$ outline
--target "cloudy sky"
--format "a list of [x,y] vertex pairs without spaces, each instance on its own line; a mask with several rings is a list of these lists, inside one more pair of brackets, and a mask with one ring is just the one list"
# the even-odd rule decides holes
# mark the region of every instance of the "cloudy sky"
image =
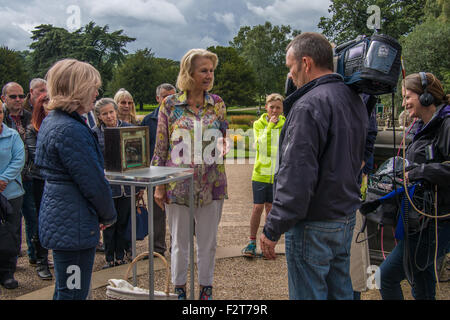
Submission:
[[284,24],[303,31],[320,31],[317,27],[320,17],[328,15],[329,0],[127,0],[78,0],[24,0],[18,1],[0,0],[0,45],[17,50],[26,50],[31,43],[30,35],[35,26],[42,24],[50,24],[73,31],[78,26],[83,26],[92,20],[98,25],[109,25],[111,31],[123,29],[125,34],[138,39],[126,47],[129,52],[150,47],[157,57],[179,60],[188,49],[195,48],[205,48],[212,45],[227,46],[243,25],[254,26],[268,21],[276,25]]

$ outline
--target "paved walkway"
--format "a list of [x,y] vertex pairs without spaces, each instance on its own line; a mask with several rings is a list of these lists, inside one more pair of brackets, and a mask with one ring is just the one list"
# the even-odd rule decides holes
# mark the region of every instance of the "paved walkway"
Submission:
[[[123,279],[129,264],[119,266],[94,272],[92,276],[92,290],[107,286],[109,279]],[[17,297],[16,300],[53,300],[54,285],[52,285],[24,295]],[[241,246],[235,246],[233,247],[221,247],[217,248],[216,259],[231,258],[241,256]],[[137,267],[136,275],[139,276],[147,274],[149,264],[148,260],[141,260],[136,263]],[[154,266],[154,270],[156,271],[164,269],[164,263],[158,259],[155,259]],[[284,245],[276,246],[276,252],[280,254],[284,253]],[[132,272],[130,272],[130,278],[132,278]],[[131,283],[131,279],[127,280]]]
[[[218,246],[216,254],[216,259],[232,258],[241,256],[241,250],[247,241],[249,224],[252,206],[251,175],[253,165],[249,164],[247,159],[246,164],[227,164],[226,169],[228,180],[228,193],[229,197],[224,203],[222,218],[219,225],[218,240]],[[92,280],[92,290],[107,286],[109,279],[122,279],[129,265],[128,264],[98,271],[93,273]],[[18,300],[49,300],[53,298],[54,284],[23,295],[16,298]],[[137,263],[137,276],[144,275],[148,273],[148,260],[142,260]],[[161,260],[155,259],[154,271],[165,268]],[[276,252],[280,254],[284,253],[284,246],[281,242],[276,248]],[[264,223],[264,219],[261,219],[261,228]]]

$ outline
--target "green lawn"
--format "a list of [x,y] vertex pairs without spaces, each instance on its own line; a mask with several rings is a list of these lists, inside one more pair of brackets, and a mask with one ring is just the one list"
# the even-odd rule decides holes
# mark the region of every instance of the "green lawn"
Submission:
[[[258,110],[257,109],[247,110],[243,110],[241,109],[250,108],[255,108],[255,106],[249,107],[233,106],[231,107],[227,107],[227,115],[257,115]],[[143,109],[143,111],[141,111],[139,105],[136,105],[136,113],[139,115],[144,115],[144,116],[152,112],[156,109],[158,105],[156,104],[144,104]],[[261,112],[264,112],[264,108],[261,108]]]
[[138,105],[136,105],[136,111],[137,115],[144,115],[144,116],[154,111],[158,106],[157,104],[152,105],[148,104],[144,104],[143,109],[143,111],[140,111],[140,106]]

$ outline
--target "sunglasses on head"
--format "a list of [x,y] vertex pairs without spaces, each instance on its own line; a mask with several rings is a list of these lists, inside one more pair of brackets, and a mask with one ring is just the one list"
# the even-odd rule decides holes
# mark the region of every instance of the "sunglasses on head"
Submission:
[[18,97],[21,99],[25,99],[26,97],[26,95],[22,94],[18,95],[9,95],[8,97],[11,99],[16,99]]

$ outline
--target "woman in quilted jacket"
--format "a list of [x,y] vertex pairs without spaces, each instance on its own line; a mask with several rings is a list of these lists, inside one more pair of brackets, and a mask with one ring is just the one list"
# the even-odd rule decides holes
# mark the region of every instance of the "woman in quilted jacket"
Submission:
[[99,72],[89,64],[72,59],[64,59],[54,64],[46,74],[48,93],[50,100],[47,109],[51,111],[44,119],[40,128],[36,149],[35,162],[45,180],[44,190],[39,215],[39,236],[42,246],[53,251],[55,278],[54,300],[83,300],[88,297],[96,247],[99,241],[100,229],[104,229],[116,222],[116,213],[109,184],[104,175],[103,158],[97,139],[81,115],[92,110],[101,84],[101,78]]

